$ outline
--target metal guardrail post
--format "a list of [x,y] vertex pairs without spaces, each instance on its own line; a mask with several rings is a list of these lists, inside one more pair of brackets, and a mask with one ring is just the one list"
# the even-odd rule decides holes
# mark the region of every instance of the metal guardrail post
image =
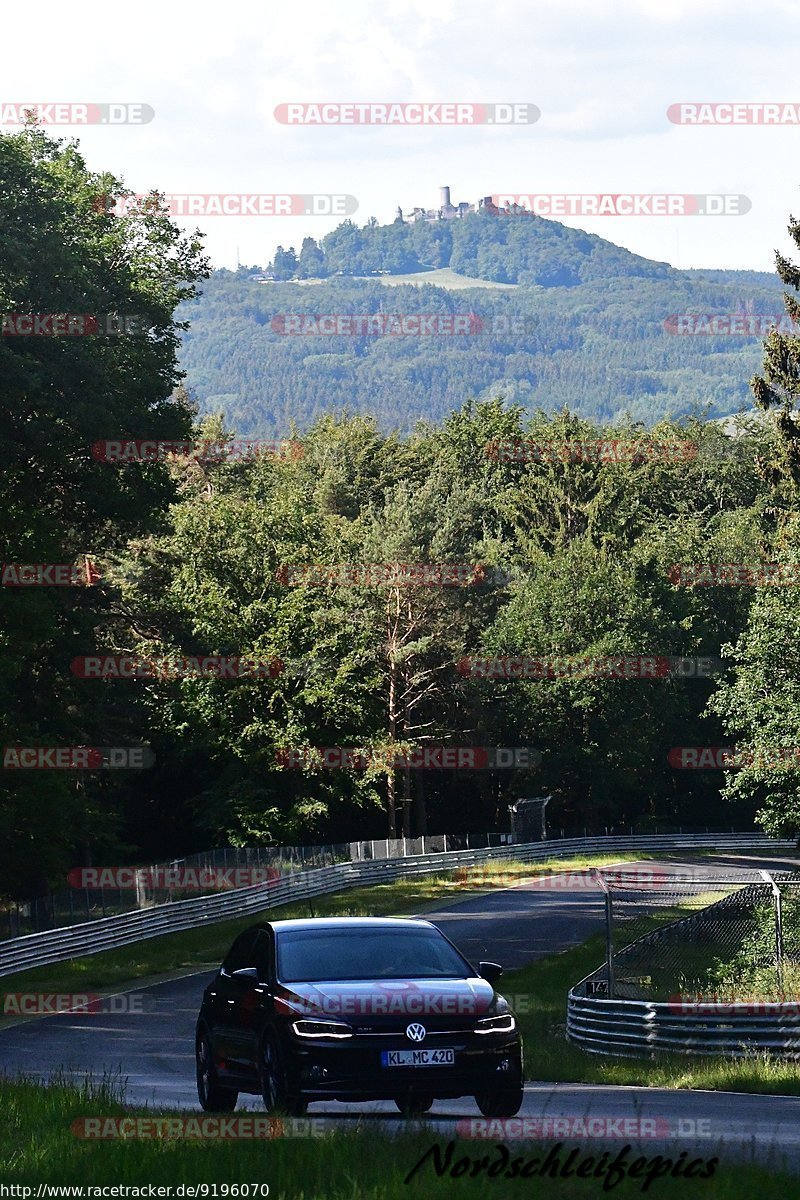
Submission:
[[783,992],[783,932],[782,909],[782,893],[772,874],[765,869],[761,869],[760,873],[766,882],[770,885],[773,899],[775,930],[775,960],[778,991]]
[[599,868],[592,868],[592,872],[599,886],[604,893],[606,928],[606,969],[608,998],[612,999],[614,995],[613,950],[613,908],[611,892]]
[[775,908],[776,930],[776,945],[777,975],[778,987],[782,994],[784,985],[783,980],[783,966],[784,956],[783,933],[782,904],[782,894],[779,886],[776,883]]

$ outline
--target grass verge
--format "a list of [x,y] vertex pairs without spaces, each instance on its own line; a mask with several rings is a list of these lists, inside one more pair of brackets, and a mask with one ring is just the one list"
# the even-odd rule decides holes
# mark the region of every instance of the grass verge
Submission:
[[[85,1200],[92,1196],[88,1188],[109,1185],[139,1187],[172,1185],[199,1186],[218,1185],[217,1196],[245,1195],[241,1185],[250,1184],[249,1200],[262,1200],[264,1189],[253,1191],[253,1185],[268,1185],[271,1200],[382,1200],[485,1196],[488,1183],[490,1195],[502,1199],[532,1194],[554,1200],[582,1200],[605,1193],[603,1176],[585,1179],[552,1177],[505,1178],[503,1172],[487,1178],[486,1169],[504,1160],[496,1142],[455,1141],[447,1170],[437,1176],[432,1153],[407,1183],[406,1179],[435,1143],[446,1163],[449,1137],[416,1127],[376,1142],[377,1127],[327,1132],[321,1137],[295,1139],[186,1141],[175,1138],[82,1140],[71,1131],[72,1122],[88,1116],[136,1116],[118,1103],[112,1087],[75,1087],[60,1082],[48,1087],[0,1080],[0,1177],[4,1184],[34,1189],[39,1183],[79,1187]],[[645,1192],[642,1166],[638,1178],[627,1178],[612,1188],[615,1196],[626,1198],[645,1194],[667,1200],[694,1194],[704,1200],[783,1200],[796,1192],[797,1179],[749,1166],[736,1165],[724,1160],[718,1165],[695,1167],[698,1178],[660,1178]],[[510,1161],[544,1160],[555,1144],[512,1144],[506,1147]],[[591,1157],[593,1171],[600,1167],[602,1147],[578,1147],[571,1169]],[[559,1169],[565,1170],[570,1147],[557,1149]],[[682,1146],[669,1151],[670,1172],[678,1161]],[[485,1168],[473,1178],[470,1164],[483,1160]],[[623,1149],[618,1145],[611,1148],[606,1165]],[[629,1167],[637,1156],[629,1147],[626,1158]],[[698,1177],[711,1168],[712,1178]],[[682,1166],[693,1161],[690,1152]]]

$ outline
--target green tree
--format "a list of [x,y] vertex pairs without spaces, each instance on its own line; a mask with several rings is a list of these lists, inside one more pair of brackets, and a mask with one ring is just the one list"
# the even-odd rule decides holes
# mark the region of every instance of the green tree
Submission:
[[[724,794],[730,801],[758,804],[758,819],[767,832],[777,837],[800,832],[800,610],[796,586],[764,586],[756,589],[746,628],[737,639],[722,648],[732,667],[731,675],[722,681],[708,706],[720,717],[732,743],[736,745],[741,767],[727,774]],[[800,556],[797,551],[800,520],[796,514],[787,521],[784,533],[786,545],[775,557],[787,571],[800,579]]]
[[[92,458],[92,444],[108,438],[182,438],[189,434],[191,415],[186,403],[170,395],[180,377],[175,358],[180,328],[172,319],[177,304],[193,295],[195,282],[208,271],[197,236],[182,236],[154,197],[121,218],[107,201],[124,191],[117,179],[89,172],[75,145],[55,141],[33,126],[0,139],[0,311],[4,314],[88,314],[97,322],[82,336],[1,336],[0,483],[4,513],[0,561],[79,564],[89,558],[103,569],[106,555],[122,547],[133,532],[156,526],[173,493],[166,469],[159,463],[120,468]],[[117,709],[96,685],[84,686],[70,674],[70,658],[92,649],[96,628],[114,601],[105,579],[95,587],[1,589],[0,630],[4,667],[0,684],[0,705],[6,745],[111,744],[124,732],[133,740],[124,705]],[[6,833],[0,853],[2,889],[20,895],[39,894],[92,835],[98,844],[116,836],[116,809],[125,787],[107,778],[4,771],[0,785],[0,820]]]
[[[766,338],[764,345],[763,374],[754,376],[750,385],[758,408],[765,413],[772,413],[778,436],[772,455],[763,459],[761,464],[764,477],[772,487],[779,510],[796,510],[800,479],[800,338],[796,333],[786,334],[773,329]],[[800,323],[800,301],[796,295],[800,290],[800,267],[776,251],[776,269],[781,282],[796,294],[784,293],[784,306],[794,326]],[[800,222],[792,216],[788,226],[788,232],[795,246],[800,248]]]
[[295,277],[298,269],[297,257],[293,246],[286,250],[280,244],[276,249],[274,258],[267,268],[277,280],[289,280]]
[[324,277],[327,273],[324,253],[318,243],[312,237],[304,237],[298,258],[297,277],[303,279]]

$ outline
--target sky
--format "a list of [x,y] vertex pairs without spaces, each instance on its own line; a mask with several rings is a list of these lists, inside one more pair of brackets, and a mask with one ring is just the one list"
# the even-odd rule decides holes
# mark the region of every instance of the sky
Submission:
[[[394,220],[396,208],[437,206],[440,186],[449,184],[454,202],[489,195],[628,194],[746,196],[750,211],[734,215],[561,216],[563,223],[589,230],[645,256],[678,266],[773,270],[775,250],[792,253],[786,227],[790,213],[800,213],[800,125],[687,125],[670,122],[666,109],[680,103],[762,102],[800,106],[800,85],[795,84],[800,7],[774,0],[740,9],[717,0],[619,1],[419,0],[271,3],[238,0],[227,6],[182,2],[71,6],[40,0],[34,9],[11,5],[2,12],[0,106],[54,102],[149,105],[155,114],[146,124],[59,126],[50,132],[78,139],[90,170],[110,170],[137,194],[155,188],[169,194],[355,196],[355,222]],[[511,125],[286,125],[275,118],[279,104],[380,103],[534,104],[541,114],[537,122]],[[342,216],[303,214],[175,217],[181,228],[201,227],[214,266],[266,265],[278,244],[299,248],[304,236],[322,237]]]

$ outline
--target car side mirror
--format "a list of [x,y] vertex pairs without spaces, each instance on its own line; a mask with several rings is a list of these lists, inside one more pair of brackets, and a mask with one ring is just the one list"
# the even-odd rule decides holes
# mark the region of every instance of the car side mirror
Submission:
[[483,961],[479,963],[479,975],[492,985],[503,975],[503,967],[497,963],[491,962],[485,962]]
[[259,974],[257,968],[253,967],[246,967],[232,971],[232,977],[244,981],[249,981],[257,984],[259,981]]

